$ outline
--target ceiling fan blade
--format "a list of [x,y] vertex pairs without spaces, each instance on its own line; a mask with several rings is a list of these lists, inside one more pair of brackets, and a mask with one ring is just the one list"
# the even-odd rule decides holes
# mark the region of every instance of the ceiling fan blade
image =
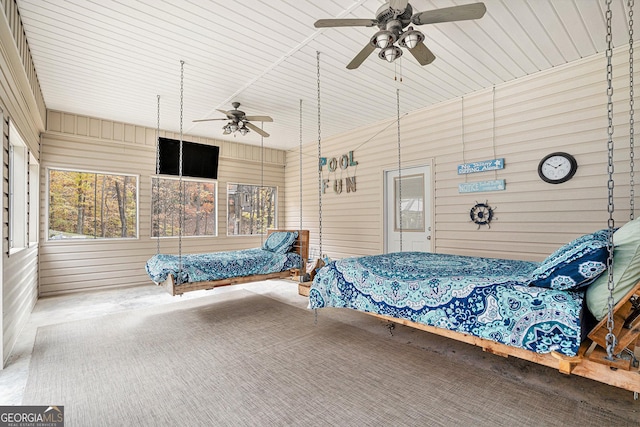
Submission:
[[320,19],[315,22],[314,25],[316,28],[339,27],[353,27],[351,26],[360,27],[362,26],[367,27],[372,27],[377,25],[378,21],[374,19]]
[[269,134],[256,126],[249,122],[245,122],[245,126],[264,137],[269,137]]
[[225,118],[213,118],[211,119],[201,119],[191,121],[193,122],[198,122],[211,121],[215,121],[222,120],[226,121],[229,119]]
[[245,116],[244,119],[250,121],[269,122],[273,122],[273,120],[271,117],[267,116]]
[[367,43],[363,49],[358,53],[346,67],[348,69],[355,69],[359,67],[364,61],[376,48],[371,43]]
[[216,111],[223,113],[227,118],[228,119],[234,119],[234,116],[227,111],[219,109],[216,109]]
[[470,20],[482,18],[486,11],[486,6],[482,2],[439,9],[415,13],[412,17],[411,20],[414,25],[419,25],[439,23],[455,21]]
[[389,3],[389,7],[390,9],[403,11],[407,8],[408,0],[390,0]]
[[430,51],[423,42],[418,43],[413,49],[409,49],[409,51],[422,66],[432,63],[436,59],[435,55]]

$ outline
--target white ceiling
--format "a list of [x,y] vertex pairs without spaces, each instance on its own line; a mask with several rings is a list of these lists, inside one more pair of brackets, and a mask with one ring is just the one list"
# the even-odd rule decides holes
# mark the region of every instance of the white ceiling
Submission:
[[[313,23],[320,18],[373,18],[383,0],[243,0],[17,0],[47,107],[60,110],[156,128],[157,118],[157,95],[161,96],[160,128],[177,132],[180,128],[180,61],[184,60],[183,133],[260,145],[260,137],[253,132],[245,136],[222,135],[223,121],[191,123],[195,119],[224,117],[215,109],[232,110],[231,102],[238,101],[247,115],[270,115],[275,121],[263,125],[271,137],[263,139],[266,147],[295,148],[300,141],[300,103],[302,99],[303,142],[318,140],[317,91],[317,51],[320,63],[321,134],[323,138],[397,116],[396,88],[400,89],[401,114],[602,52],[606,49],[605,0],[484,0],[488,12],[479,20],[418,26],[426,37],[425,42],[438,59],[423,68],[408,54],[392,65],[378,58],[375,51],[356,71],[344,68],[376,32],[376,27],[315,29]],[[613,46],[629,45],[626,0],[613,0]],[[466,4],[474,0],[411,0],[414,12]]]

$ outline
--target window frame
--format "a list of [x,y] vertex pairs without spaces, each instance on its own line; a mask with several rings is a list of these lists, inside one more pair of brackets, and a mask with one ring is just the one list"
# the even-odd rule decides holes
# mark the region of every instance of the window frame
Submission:
[[[226,198],[227,216],[227,221],[226,232],[228,237],[242,237],[261,236],[265,236],[268,234],[267,230],[271,228],[276,229],[278,228],[278,220],[279,202],[278,204],[279,189],[277,185],[258,184],[254,184],[238,182],[227,182],[226,190],[227,190]],[[261,188],[270,188],[275,190],[275,195],[274,200],[275,204],[274,211],[274,223],[272,227],[266,226],[264,233],[248,234],[229,234],[229,211],[230,213],[229,204],[229,189],[231,185],[236,185],[251,186]]]
[[28,246],[30,247],[38,245],[40,238],[39,234],[40,230],[40,202],[39,198],[40,194],[40,164],[30,152],[30,155],[28,169],[29,174],[28,185],[29,194],[28,199]]
[[214,221],[213,234],[199,235],[188,235],[182,234],[182,236],[178,235],[168,236],[153,236],[154,210],[154,196],[155,188],[154,181],[155,179],[176,181],[180,180],[180,176],[155,174],[151,175],[150,184],[151,182],[150,202],[150,224],[149,235],[152,240],[163,239],[177,239],[181,238],[186,239],[192,239],[211,238],[218,237],[219,219],[218,220],[219,208],[219,181],[216,179],[204,178],[188,177],[182,176],[182,182],[211,183],[214,185],[214,201],[215,203],[212,216]]
[[[51,165],[46,167],[46,198],[45,207],[46,211],[45,230],[45,235],[44,242],[54,244],[71,244],[83,242],[89,242],[91,243],[109,241],[140,240],[140,175],[131,173],[103,171],[77,168],[73,167],[59,166]],[[110,175],[134,177],[136,186],[136,224],[134,237],[115,237],[75,239],[51,239],[49,235],[50,229],[50,184],[51,170],[67,172],[86,173],[100,175]]]
[[[9,243],[9,254],[16,253],[24,249],[28,248],[29,242],[28,232],[29,228],[28,214],[29,210],[28,204],[29,200],[29,159],[30,153],[25,141],[11,120],[9,122],[9,156],[8,161],[9,193],[8,201]],[[20,156],[16,160],[16,155]]]

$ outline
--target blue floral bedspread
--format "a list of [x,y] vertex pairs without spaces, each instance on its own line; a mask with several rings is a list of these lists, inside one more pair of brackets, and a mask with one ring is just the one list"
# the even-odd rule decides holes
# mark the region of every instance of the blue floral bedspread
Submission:
[[311,287],[309,298],[309,308],[340,307],[380,314],[468,334],[512,346],[540,353],[559,352],[569,356],[576,356],[581,340],[581,317],[583,302],[583,293],[525,286],[530,274],[539,264],[534,262],[415,252],[404,252],[344,259],[329,263],[318,272]]
[[[256,248],[242,250],[199,254],[188,254],[182,256],[182,270],[180,283],[218,280],[222,279],[279,272],[300,266],[300,255],[292,252],[284,254],[272,252]],[[163,282],[170,273],[176,278],[179,270],[179,259],[178,255],[156,254],[146,262],[146,270],[152,280],[157,283]]]

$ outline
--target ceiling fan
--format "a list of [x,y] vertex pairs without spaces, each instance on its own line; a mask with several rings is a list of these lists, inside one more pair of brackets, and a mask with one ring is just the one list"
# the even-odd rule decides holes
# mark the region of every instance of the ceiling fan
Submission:
[[[427,65],[435,60],[435,56],[426,46],[423,42],[425,37],[420,31],[414,30],[412,25],[405,29],[409,24],[421,25],[457,21],[478,19],[484,16],[486,8],[482,2],[413,13],[413,7],[405,0],[389,0],[377,10],[375,19],[320,19],[314,23],[315,28],[360,26],[369,27],[377,26],[380,30],[372,36],[369,42],[353,59],[347,66],[348,69],[354,69],[360,66],[364,61],[376,48],[381,49],[377,56],[391,62],[401,56],[403,52],[400,47],[406,48],[422,66]],[[393,45],[397,41],[399,46]]]
[[233,102],[232,105],[234,109],[227,111],[219,109],[216,110],[226,115],[226,118],[217,118],[193,120],[193,122],[199,122],[221,120],[228,120],[228,122],[223,128],[223,134],[227,135],[232,133],[239,132],[243,135],[245,135],[251,130],[264,137],[269,137],[268,133],[249,122],[251,121],[268,122],[273,122],[272,118],[268,116],[248,116],[242,111],[238,110],[241,104],[238,102]]

